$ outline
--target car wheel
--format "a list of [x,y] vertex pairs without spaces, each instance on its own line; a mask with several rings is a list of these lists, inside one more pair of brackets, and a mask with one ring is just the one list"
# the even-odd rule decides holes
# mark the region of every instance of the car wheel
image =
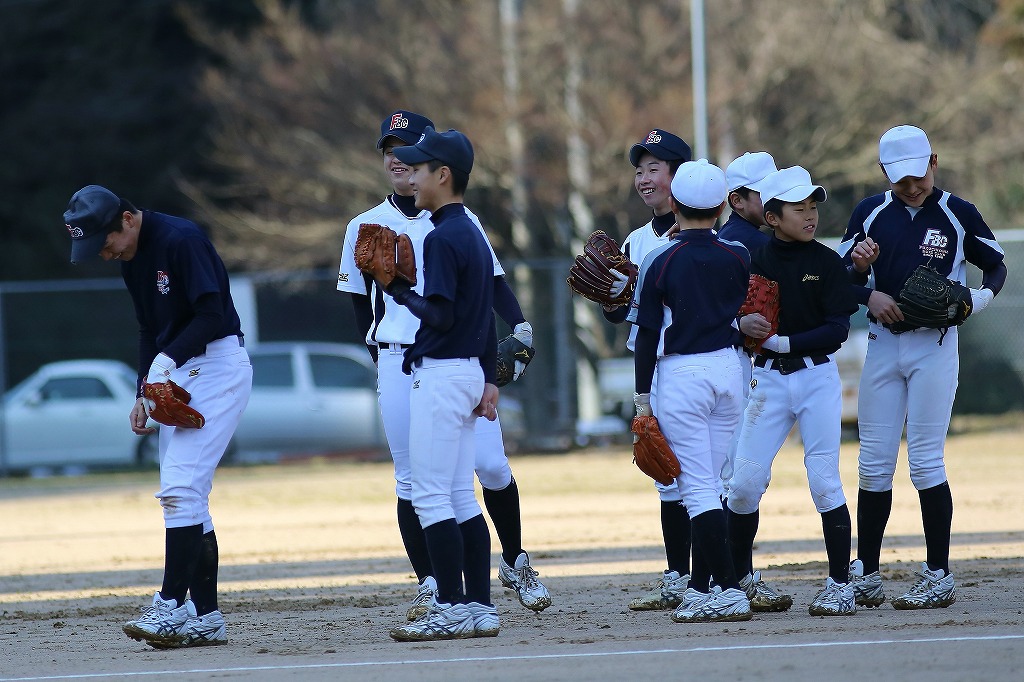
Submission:
[[151,469],[159,467],[159,443],[158,432],[142,436],[136,451],[136,465],[141,468]]

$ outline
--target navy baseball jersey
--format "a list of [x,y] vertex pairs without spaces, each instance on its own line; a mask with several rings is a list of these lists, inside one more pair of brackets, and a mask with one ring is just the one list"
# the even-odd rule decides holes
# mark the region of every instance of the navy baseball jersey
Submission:
[[755,251],[769,243],[771,235],[760,230],[758,226],[751,223],[734,211],[723,226],[718,231],[719,238],[723,240],[742,243],[753,257]]

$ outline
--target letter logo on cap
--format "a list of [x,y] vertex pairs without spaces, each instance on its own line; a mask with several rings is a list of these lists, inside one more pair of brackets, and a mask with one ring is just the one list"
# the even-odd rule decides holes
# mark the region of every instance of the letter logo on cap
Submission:
[[80,228],[76,226],[74,227],[67,223],[66,226],[70,234],[73,239],[77,239],[83,237],[84,233]]
[[656,144],[661,142],[662,136],[655,130],[651,131],[646,140],[645,144]]
[[409,120],[400,113],[395,113],[391,119],[391,130],[399,129],[403,129],[407,128],[409,124]]
[[421,133],[421,135],[418,140],[417,143],[418,144],[424,140],[426,136],[425,132],[423,133]]

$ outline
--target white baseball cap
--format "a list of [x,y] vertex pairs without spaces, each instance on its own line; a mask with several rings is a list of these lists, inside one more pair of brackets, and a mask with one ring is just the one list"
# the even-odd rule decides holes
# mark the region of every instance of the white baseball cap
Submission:
[[707,159],[702,159],[681,164],[677,170],[671,182],[671,192],[675,200],[681,204],[691,208],[700,209],[710,209],[719,207],[727,198],[728,192],[726,183],[725,174],[719,167],[709,163]]
[[732,192],[742,187],[746,187],[755,191],[759,191],[756,185],[769,174],[778,170],[772,156],[766,152],[760,151],[758,152],[747,152],[730,163],[726,169],[726,176],[728,191]]
[[879,159],[887,176],[891,182],[898,182],[906,177],[922,177],[926,175],[932,151],[928,138],[922,129],[908,125],[901,125],[892,128],[882,135],[879,142]]
[[778,199],[785,202],[799,202],[813,195],[816,201],[827,201],[827,194],[824,188],[814,184],[808,171],[799,166],[788,167],[767,175],[759,184],[759,190],[762,203],[766,204],[770,199]]

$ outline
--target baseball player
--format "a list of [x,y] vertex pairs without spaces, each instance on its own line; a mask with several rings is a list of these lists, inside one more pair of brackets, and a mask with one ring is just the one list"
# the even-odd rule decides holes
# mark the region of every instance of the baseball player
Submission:
[[823,187],[813,184],[807,170],[797,166],[771,173],[759,183],[760,198],[764,201],[766,222],[774,229],[774,239],[752,255],[751,272],[777,283],[780,298],[778,328],[773,334],[768,320],[758,312],[739,317],[740,330],[749,337],[765,340],[755,359],[751,387],[737,440],[728,500],[728,528],[736,572],[747,571],[759,522],[759,503],[771,479],[771,465],[796,422],[799,426],[812,501],[821,517],[829,569],[824,588],[809,606],[810,615],[849,615],[856,612],[853,589],[849,582],[851,520],[839,473],[841,430],[842,387],[837,367],[832,357],[849,335],[849,316],[857,310],[845,265],[837,253],[814,239],[818,221],[818,204],[828,197]]
[[671,618],[678,622],[697,622],[747,620],[751,617],[750,603],[736,577],[728,547],[725,513],[722,506],[720,473],[743,407],[742,367],[735,348],[741,342],[734,318],[746,296],[750,257],[743,245],[720,241],[712,229],[725,204],[727,193],[724,171],[703,160],[681,164],[670,183],[673,211],[681,232],[671,243],[645,258],[627,319],[637,326],[634,351],[637,415],[652,415],[651,393],[653,376],[658,372],[658,420],[665,437],[679,459],[682,472],[676,482],[691,521],[693,544],[700,561],[706,562],[716,586],[703,593],[692,581]]
[[129,415],[132,431],[140,435],[151,433],[141,386],[172,380],[191,394],[190,406],[205,416],[205,425],[198,429],[159,426],[160,490],[155,494],[163,509],[165,532],[165,562],[162,586],[139,617],[122,626],[127,635],[157,648],[187,647],[227,643],[225,622],[217,603],[218,545],[208,504],[214,473],[248,404],[253,372],[243,344],[239,318],[231,297],[227,272],[213,245],[197,225],[182,218],[139,209],[102,186],[88,185],[74,194],[63,217],[72,239],[72,263],[98,256],[120,262],[122,276],[133,301],[139,325],[139,397]]
[[915,586],[891,602],[896,609],[945,608],[956,600],[956,584],[948,560],[953,504],[944,464],[944,445],[957,384],[959,367],[957,327],[944,331],[921,328],[896,334],[890,327],[904,318],[897,301],[904,284],[919,264],[929,264],[948,278],[966,285],[966,263],[974,264],[983,272],[981,288],[970,290],[974,314],[986,308],[1004,284],[1007,273],[1002,248],[974,205],[935,186],[937,158],[924,131],[914,126],[902,125],[889,129],[879,140],[879,160],[890,189],[862,200],[854,210],[840,248],[858,284],[858,302],[868,307],[868,349],[860,384],[858,422],[860,436],[857,558],[850,566],[858,605],[879,606],[885,599],[879,568],[881,545],[892,504],[892,486],[898,451],[905,424],[911,480],[919,494],[927,554]]
[[[641,264],[648,254],[669,243],[668,231],[676,222],[672,211],[670,184],[676,169],[691,158],[691,151],[686,142],[674,134],[656,128],[629,149],[629,161],[635,169],[634,186],[640,197],[653,213],[652,219],[629,234],[622,244],[623,253],[634,263]],[[690,579],[690,521],[679,490],[675,483],[667,486],[654,482],[661,501],[661,523],[668,567],[654,582],[652,590],[628,603],[631,610],[653,610],[674,609],[682,600]],[[629,306],[604,309],[605,318],[616,324],[625,321]],[[627,343],[630,352],[634,349],[637,327],[631,327]],[[652,405],[657,405],[656,376],[652,386]],[[613,289],[610,293],[617,296],[622,291]]]
[[410,460],[413,505],[423,528],[438,596],[421,618],[394,628],[390,635],[401,642],[491,636],[498,635],[499,617],[490,600],[489,569],[490,535],[473,490],[477,416],[495,420],[498,391],[495,382],[497,345],[493,308],[493,255],[478,225],[470,219],[461,203],[473,164],[473,149],[467,137],[454,129],[440,134],[428,125],[415,146],[394,147],[394,155],[411,169],[408,181],[415,194],[415,206],[430,211],[434,228],[424,239],[422,268],[425,279],[422,296],[406,284],[393,284],[389,292],[396,303],[407,307],[421,322],[412,346],[404,354],[402,370],[413,375],[410,402]]
[[[421,321],[406,307],[398,304],[357,269],[354,258],[354,246],[360,223],[382,224],[410,237],[418,264],[423,264],[423,241],[434,226],[427,210],[416,207],[413,192],[407,181],[412,170],[395,156],[393,149],[417,142],[426,127],[433,125],[429,119],[411,111],[397,110],[382,122],[377,147],[382,151],[384,166],[394,190],[381,204],[354,218],[347,226],[340,267],[337,289],[351,294],[357,323],[377,364],[379,405],[395,468],[398,524],[403,541],[420,586],[406,614],[411,621],[427,613],[428,605],[436,600],[436,586],[422,529],[412,503],[412,486],[409,462],[410,422],[409,399],[413,378],[402,371],[403,354],[412,344]],[[477,419],[476,473],[483,490],[483,498],[502,547],[498,576],[504,586],[514,590],[522,605],[539,612],[551,604],[549,593],[530,564],[529,554],[523,550],[519,492],[503,444],[499,420]],[[519,303],[504,277],[504,272],[492,250],[494,308],[524,344],[532,346],[532,328],[523,316]],[[480,227],[476,216],[466,209],[467,216]],[[424,281],[420,277],[416,292],[422,293]]]

